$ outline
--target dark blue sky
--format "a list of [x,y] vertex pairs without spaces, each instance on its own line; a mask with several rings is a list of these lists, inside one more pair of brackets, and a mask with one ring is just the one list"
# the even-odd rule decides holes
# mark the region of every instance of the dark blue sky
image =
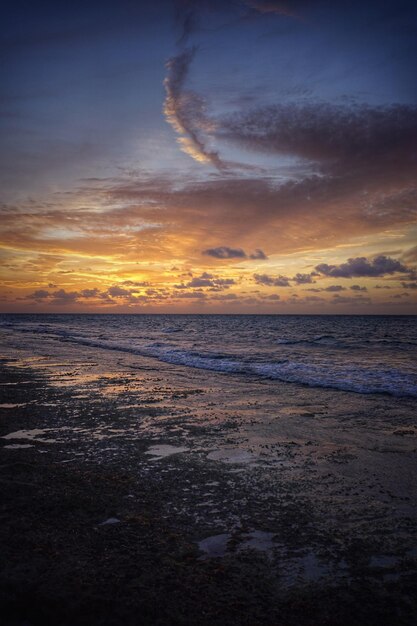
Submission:
[[[353,101],[373,105],[396,103],[415,103],[417,94],[416,82],[417,35],[415,2],[288,2],[284,14],[277,12],[284,2],[157,2],[17,2],[6,4],[2,19],[3,44],[2,105],[6,169],[11,177],[12,192],[18,177],[21,185],[49,183],[49,177],[79,175],[81,169],[106,172],[117,163],[122,166],[141,155],[141,144],[154,145],[155,137],[165,155],[151,167],[168,167],[180,157],[170,154],[170,132],[160,114],[164,97],[163,82],[166,60],[182,47],[177,43],[185,25],[190,30],[181,45],[195,45],[198,49],[189,71],[188,86],[206,98],[213,114],[252,106],[299,101],[345,103]],[[184,168],[191,164],[182,158]]]

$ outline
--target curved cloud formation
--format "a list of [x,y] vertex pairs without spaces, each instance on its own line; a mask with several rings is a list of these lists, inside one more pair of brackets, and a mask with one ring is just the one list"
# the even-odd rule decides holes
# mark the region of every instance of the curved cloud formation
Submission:
[[164,113],[167,120],[179,135],[178,141],[183,151],[197,161],[210,164],[220,170],[226,169],[226,165],[220,158],[218,153],[207,149],[201,135],[203,131],[214,130],[204,112],[205,105],[203,99],[195,93],[184,89],[190,66],[196,52],[196,48],[192,47],[169,59],[167,63],[168,74],[164,81],[166,96],[164,106]]

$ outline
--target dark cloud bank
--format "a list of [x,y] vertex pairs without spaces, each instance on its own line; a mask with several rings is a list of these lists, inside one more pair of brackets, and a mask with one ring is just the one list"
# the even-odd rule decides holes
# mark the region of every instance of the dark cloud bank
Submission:
[[[314,270],[308,274],[297,273],[294,277],[289,277],[280,275],[275,277],[265,274],[254,274],[254,279],[257,284],[268,286],[289,287],[293,284],[299,285],[317,282],[314,279],[319,276],[337,278],[382,277],[387,275],[402,274],[414,275],[414,270],[406,266],[397,260],[384,255],[380,255],[371,260],[364,257],[349,258],[346,262],[339,265],[333,265],[324,263],[316,266]],[[307,291],[320,291],[337,292],[345,290],[345,287],[338,285],[332,285],[322,289],[318,289],[312,288]],[[366,291],[366,288],[359,285],[353,285],[349,288],[354,291]],[[413,283],[402,283],[403,286],[415,284]]]

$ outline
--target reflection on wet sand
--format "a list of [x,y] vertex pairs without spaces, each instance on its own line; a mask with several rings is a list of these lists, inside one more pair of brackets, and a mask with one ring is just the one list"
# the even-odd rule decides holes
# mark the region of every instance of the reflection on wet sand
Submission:
[[[71,471],[110,469],[126,474],[125,502],[115,512],[102,510],[101,520],[91,524],[112,532],[141,517],[141,490],[149,484],[161,518],[194,546],[196,563],[245,558],[265,559],[283,589],[301,588],[309,584],[332,585],[367,579],[377,588],[388,582],[401,581],[417,572],[416,554],[412,552],[416,530],[417,488],[415,481],[417,430],[412,400],[381,396],[377,397],[229,376],[199,371],[162,363],[153,368],[150,360],[126,354],[98,359],[96,350],[84,347],[82,359],[78,347],[48,344],[49,355],[36,358],[15,355],[10,364],[27,385],[10,385],[3,406],[12,426],[2,423],[4,448],[14,455],[40,455]],[[27,387],[29,402],[18,395]],[[90,349],[95,358],[87,359]]]

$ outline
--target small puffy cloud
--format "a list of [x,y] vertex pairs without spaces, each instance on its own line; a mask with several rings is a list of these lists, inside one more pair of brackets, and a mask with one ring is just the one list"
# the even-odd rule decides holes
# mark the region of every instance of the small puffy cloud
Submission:
[[204,300],[207,298],[206,294],[202,291],[193,291],[191,292],[182,292],[176,293],[174,294],[174,298],[185,299],[193,299]]
[[52,293],[52,304],[64,305],[76,302],[80,295],[79,292],[68,292],[64,289],[60,289]]
[[266,260],[268,257],[261,249],[257,248],[254,253],[248,254],[241,248],[231,248],[227,246],[221,246],[217,247],[204,250],[202,253],[204,255],[219,259],[226,259],[239,258],[244,259],[248,258],[252,260]]
[[247,256],[243,249],[239,248],[232,248],[225,246],[219,246],[221,247],[211,248],[207,249],[202,252],[203,255],[210,256],[214,258],[220,259],[243,258],[247,258]]
[[185,285],[183,286],[186,288],[208,287],[213,285],[213,281],[207,278],[199,277],[193,277],[191,281]]
[[417,282],[402,282],[402,287],[408,289],[413,289],[411,290],[417,289]]
[[280,275],[275,277],[265,274],[254,274],[254,279],[257,284],[268,286],[272,286],[289,287],[290,285],[288,277]]
[[306,274],[301,273],[297,273],[291,280],[292,280],[297,284],[309,284],[314,283],[313,276],[317,274],[314,273]]
[[63,289],[61,289],[51,292],[42,289],[34,292],[28,295],[25,299],[31,300],[42,301],[48,301],[49,303],[61,305],[69,304],[73,303],[77,301],[81,294],[75,291],[71,292],[68,292]]
[[235,280],[231,278],[229,279],[219,278],[213,275],[206,272],[203,272],[200,276],[196,276],[186,283],[179,284],[174,286],[177,289],[188,289],[206,287],[216,290],[228,289],[230,285],[235,285]]
[[110,287],[107,291],[108,294],[113,297],[117,297],[130,296],[131,294],[130,290],[122,288],[116,285]]
[[138,281],[126,280],[121,282],[122,285],[134,287],[145,287],[149,286],[149,282],[145,281]]
[[230,294],[224,294],[216,296],[212,296],[212,299],[220,301],[229,301],[233,300],[233,301],[238,299],[238,297],[237,295],[233,293],[228,293]]
[[280,296],[281,295],[273,293],[275,294],[263,295],[260,296],[260,297],[262,301],[266,301],[264,300],[271,301],[278,301],[280,300]]
[[28,299],[41,300],[45,299],[46,298],[50,295],[48,291],[40,289],[41,290],[37,290],[33,293],[27,296]]
[[368,289],[364,286],[361,286],[356,284],[349,287],[353,291],[359,291],[366,292],[367,290]]
[[305,302],[317,303],[321,302],[325,302],[327,301],[323,298],[318,296],[307,296],[302,300]]
[[383,255],[379,255],[371,261],[364,257],[350,258],[346,262],[339,265],[331,265],[324,263],[316,266],[317,272],[326,276],[342,278],[363,277],[380,277],[388,274],[401,273],[408,273],[410,270],[399,261]]
[[254,253],[249,256],[250,259],[259,260],[265,260],[268,258],[266,254],[260,249],[256,249]]
[[336,292],[345,291],[346,289],[346,288],[340,285],[331,285],[323,289],[323,291],[332,292]]
[[272,286],[287,287],[291,286],[290,280],[291,281],[298,285],[315,283],[313,277],[318,274],[315,272],[308,273],[310,274],[298,273],[291,278],[286,276],[281,275],[277,276],[272,276],[265,274],[254,274],[254,278],[256,283],[261,284],[268,286]]
[[[305,291],[318,293],[319,292],[324,292],[337,293],[342,291],[346,291],[346,287],[344,287],[340,285],[330,285],[330,286],[322,288],[313,288],[305,289]],[[364,290],[366,291],[366,287]]]
[[358,295],[354,296],[342,296],[336,293],[330,303],[335,304],[364,304],[371,302],[369,296]]
[[92,288],[94,289],[85,289],[81,291],[81,296],[85,298],[93,298],[98,296],[100,292],[99,291],[97,288]]

